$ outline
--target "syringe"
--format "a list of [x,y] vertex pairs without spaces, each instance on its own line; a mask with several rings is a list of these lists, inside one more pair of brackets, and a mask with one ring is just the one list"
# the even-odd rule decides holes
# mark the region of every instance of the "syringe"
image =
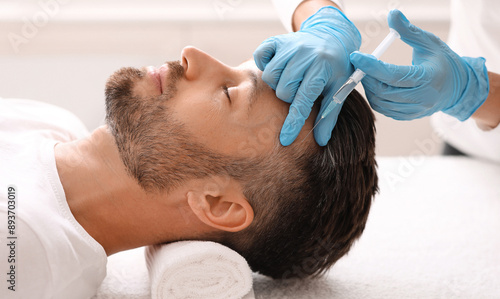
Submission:
[[[323,119],[334,109],[336,105],[342,104],[355,87],[361,80],[365,75],[365,73],[359,69],[356,69],[353,73],[334,95],[332,99],[325,109],[322,113],[320,118],[315,126]],[[401,38],[398,32],[391,28],[390,27],[390,32],[385,38],[372,53],[378,60],[380,57],[394,41],[397,38]]]

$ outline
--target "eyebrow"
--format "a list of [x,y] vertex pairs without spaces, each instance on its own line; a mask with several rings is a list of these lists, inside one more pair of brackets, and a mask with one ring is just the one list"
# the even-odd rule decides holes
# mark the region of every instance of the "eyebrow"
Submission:
[[248,97],[248,113],[250,113],[251,108],[257,97],[258,85],[258,79],[256,71],[252,70],[248,70],[247,73],[250,79],[251,83],[251,88]]

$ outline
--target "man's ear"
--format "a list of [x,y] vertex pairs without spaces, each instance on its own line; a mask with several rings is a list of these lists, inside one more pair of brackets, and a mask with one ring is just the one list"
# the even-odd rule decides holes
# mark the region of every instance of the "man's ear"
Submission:
[[231,232],[235,232],[243,230],[253,222],[254,215],[253,209],[243,194],[240,183],[230,178],[226,177],[221,179],[220,177],[215,178],[211,177],[198,186],[195,190],[191,190],[187,192],[187,201],[189,206],[195,215],[205,224],[218,229]]

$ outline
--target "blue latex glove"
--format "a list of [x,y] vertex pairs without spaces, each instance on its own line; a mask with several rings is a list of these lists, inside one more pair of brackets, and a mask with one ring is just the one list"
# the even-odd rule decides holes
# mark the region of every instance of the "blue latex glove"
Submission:
[[351,61],[355,67],[360,69],[367,74],[362,81],[366,94],[372,108],[380,113],[397,120],[410,120],[431,115],[438,111],[442,111],[462,121],[470,117],[486,100],[489,90],[488,76],[484,58],[477,58],[461,57],[451,50],[446,44],[433,34],[423,30],[411,24],[399,10],[392,10],[388,17],[389,26],[399,32],[402,40],[413,48],[413,60],[411,66],[400,66],[385,63],[369,55],[358,52],[352,53],[350,57]]
[[[349,21],[345,15],[336,8],[330,6],[322,8],[302,23],[300,30],[296,32],[272,37],[264,41],[254,52],[254,57],[257,67],[264,72],[261,79],[276,91],[277,97],[286,102],[291,103],[290,109],[280,134],[280,141],[282,145],[287,146],[295,140],[309,115],[315,100],[321,95],[325,96],[321,105],[326,105],[333,95],[347,79],[354,70],[349,60],[349,54],[360,48],[361,38],[359,32],[353,23]],[[315,128],[314,135],[318,144],[324,146],[329,141],[342,105],[337,105],[336,109]]]

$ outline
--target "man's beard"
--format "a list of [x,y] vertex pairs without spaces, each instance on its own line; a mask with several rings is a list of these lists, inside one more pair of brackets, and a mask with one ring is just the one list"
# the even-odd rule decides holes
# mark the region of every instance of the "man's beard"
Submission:
[[166,104],[176,94],[176,84],[183,76],[184,70],[178,61],[167,63],[169,67],[168,86],[162,95],[142,98],[133,94],[134,85],[145,77],[145,72],[135,68],[123,68],[114,73],[107,81],[105,90],[106,102],[106,122],[115,139],[121,158],[130,175],[137,180],[141,187],[147,191],[156,191],[167,190],[182,181],[181,167],[186,159],[181,150],[188,142],[187,135],[179,122],[174,119]]

